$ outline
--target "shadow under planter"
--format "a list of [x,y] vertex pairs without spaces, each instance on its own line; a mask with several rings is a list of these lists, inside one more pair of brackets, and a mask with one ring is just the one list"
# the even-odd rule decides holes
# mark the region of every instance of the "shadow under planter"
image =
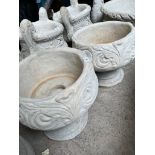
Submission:
[[35,153],[31,145],[21,136],[19,138],[19,155],[35,155]]

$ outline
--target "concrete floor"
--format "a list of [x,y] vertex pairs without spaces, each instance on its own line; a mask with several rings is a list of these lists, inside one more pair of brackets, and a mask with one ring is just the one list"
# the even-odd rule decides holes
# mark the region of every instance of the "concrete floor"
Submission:
[[134,71],[134,62],[124,68],[125,76],[122,83],[110,88],[99,88],[99,93],[95,102],[89,111],[89,119],[86,127],[80,135],[73,139],[68,141],[59,142],[50,140],[40,131],[36,131],[20,125],[20,134],[31,144],[35,151],[36,155],[41,155],[41,153],[48,148],[50,152],[50,155],[134,155],[134,149],[135,129],[134,131],[135,123],[135,113],[134,115],[135,110],[134,99],[135,95],[134,94],[135,90]]

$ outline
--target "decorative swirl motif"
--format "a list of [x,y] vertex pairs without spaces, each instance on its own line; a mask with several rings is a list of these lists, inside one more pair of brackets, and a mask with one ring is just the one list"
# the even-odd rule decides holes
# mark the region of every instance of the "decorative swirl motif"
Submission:
[[[120,67],[124,66],[134,59],[134,51],[135,43],[134,39],[135,37],[134,28],[131,23],[128,23],[129,26],[130,24],[131,31],[123,38],[110,43],[104,44],[89,44],[89,45],[84,42],[80,41],[77,37],[82,36],[82,31],[74,35],[72,39],[73,45],[72,43],[73,47],[74,47],[83,51],[88,51],[92,54],[94,67],[96,71],[102,72],[103,71],[107,71],[114,70]],[[86,29],[87,33],[91,32]],[[97,26],[96,29],[97,31]],[[125,22],[124,24],[126,24]]]
[[83,73],[84,75],[81,80],[77,81],[78,82],[73,86],[67,90],[56,95],[57,96],[52,96],[46,99],[41,100],[37,99],[34,101],[30,99],[26,99],[20,98],[20,112],[19,110],[20,118],[20,122],[25,125],[33,129],[44,130],[53,130],[64,126],[69,124],[79,117],[80,117],[80,115],[86,112],[93,103],[97,95],[98,87],[98,82],[92,65],[90,61],[89,63],[91,64],[87,67],[87,72]]
[[[97,92],[98,88],[98,85],[95,83],[98,83],[98,80],[95,74],[94,69],[92,66],[90,69],[91,70],[91,74],[87,74],[87,75],[84,81],[83,80],[83,85],[86,85],[86,87],[80,87],[84,89],[80,90],[81,94],[80,92],[81,103],[80,110],[81,115],[91,107],[91,106],[94,102],[96,98],[98,91]],[[91,78],[89,77],[93,77],[93,80],[92,81],[87,79]]]
[[75,93],[70,94],[70,92],[68,95],[64,97],[63,95],[58,98],[58,96],[53,98],[42,101],[40,101],[38,100],[37,102],[27,101],[20,99],[20,122],[29,127],[34,129],[45,130],[57,129],[57,128],[65,126],[67,124],[71,123],[72,121],[73,120],[77,118],[77,114],[78,108],[74,108],[75,105],[77,105],[77,101],[79,100],[75,101],[74,99],[75,95]]
[[93,62],[95,69],[95,70],[99,71],[104,69],[105,70],[111,68],[113,69],[118,67],[118,66],[120,62],[120,54],[116,46],[112,44],[108,45],[103,47],[101,44],[101,46],[85,47],[80,47],[78,44],[78,47],[80,50],[87,51],[91,52],[93,56]]
[[117,67],[119,63],[119,59],[118,55],[117,55],[114,53],[113,52],[109,53],[110,52],[104,49],[106,51],[104,52],[97,52],[94,54],[94,58],[93,60],[95,61],[93,61],[96,68],[103,69],[115,68]]

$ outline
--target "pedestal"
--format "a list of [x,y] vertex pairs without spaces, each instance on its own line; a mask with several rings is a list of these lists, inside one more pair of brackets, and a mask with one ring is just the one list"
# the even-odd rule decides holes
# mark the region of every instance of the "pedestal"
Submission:
[[66,126],[59,129],[54,130],[50,131],[46,131],[44,132],[46,136],[50,139],[56,140],[59,141],[68,140],[72,139],[81,133],[82,131],[85,127],[87,123],[88,119],[88,112],[86,113],[77,120],[70,124]]
[[115,85],[116,85],[122,81],[124,76],[124,72],[123,69],[117,69],[117,70],[105,72],[103,73],[97,73],[97,74],[99,81],[99,86],[107,87],[111,87]]

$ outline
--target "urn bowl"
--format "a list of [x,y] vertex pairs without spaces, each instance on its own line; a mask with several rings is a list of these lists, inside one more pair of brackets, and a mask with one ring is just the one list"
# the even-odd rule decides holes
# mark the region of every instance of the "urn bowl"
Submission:
[[87,122],[88,116],[88,110],[94,102],[97,95],[98,89],[98,82],[89,53],[82,52],[78,50],[69,48],[59,48],[57,49],[49,49],[43,50],[41,49],[20,62],[19,76],[20,82],[19,80],[20,100],[19,102],[20,106],[20,122],[24,125],[37,130],[43,130],[47,136],[51,139],[58,140],[66,140],[74,138],[77,135],[83,130]]
[[127,22],[113,21],[106,21],[108,22],[95,23],[97,24],[90,25],[84,28],[83,28],[75,33],[72,38],[73,47],[74,47],[83,51],[88,51],[92,54],[94,67],[97,73],[99,80],[99,85],[109,87],[121,82],[123,78],[124,74],[123,70],[120,68],[126,65],[133,59],[134,59],[134,28],[132,24]]

